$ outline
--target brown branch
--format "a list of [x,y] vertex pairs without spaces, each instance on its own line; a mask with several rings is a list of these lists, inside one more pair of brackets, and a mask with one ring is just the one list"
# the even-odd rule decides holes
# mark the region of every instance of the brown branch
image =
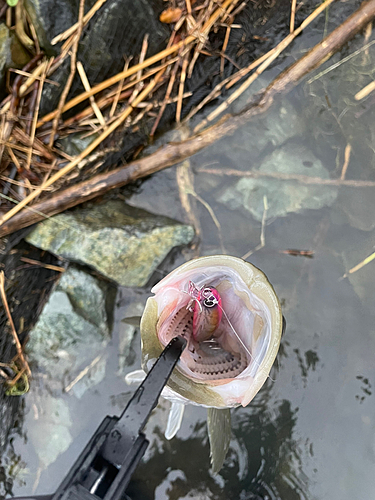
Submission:
[[[0,229],[0,237],[4,236],[64,210],[94,198],[116,187],[121,186],[175,164],[192,155],[226,135],[231,133],[254,117],[266,111],[270,106],[277,95],[288,92],[308,73],[324,62],[352,37],[367,25],[375,15],[375,0],[371,0],[362,4],[359,9],[325,39],[275,79],[267,88],[254,104],[238,115],[227,117],[203,132],[180,143],[169,144],[148,157],[133,162],[126,166],[105,174],[99,175],[90,180],[72,187],[30,207],[13,217],[10,222],[4,223],[9,217],[2,219],[2,225]],[[346,181],[326,179],[318,179],[319,184],[345,185],[359,187],[375,185],[375,183],[364,181]],[[241,175],[258,175],[254,172],[241,172]],[[312,183],[314,178],[306,177],[305,182]]]

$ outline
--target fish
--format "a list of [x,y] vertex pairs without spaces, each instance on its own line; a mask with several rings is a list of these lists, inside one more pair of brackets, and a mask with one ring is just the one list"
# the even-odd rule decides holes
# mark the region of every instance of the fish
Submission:
[[284,321],[279,300],[272,286],[263,272],[250,263],[236,257],[225,255],[214,255],[197,258],[187,262],[174,270],[153,287],[151,291],[154,295],[148,299],[140,323],[143,372],[136,371],[126,377],[128,383],[138,381],[148,372],[171,339],[181,334],[187,341],[187,346],[161,395],[172,402],[165,433],[167,439],[174,437],[181,425],[185,404],[191,404],[206,407],[212,472],[219,473],[230,445],[231,429],[230,408],[249,405],[268,377],[278,351],[284,326]]

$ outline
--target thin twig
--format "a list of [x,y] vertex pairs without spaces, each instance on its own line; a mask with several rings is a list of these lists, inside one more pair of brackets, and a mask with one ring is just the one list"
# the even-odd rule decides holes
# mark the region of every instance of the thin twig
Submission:
[[[104,128],[106,127],[106,123],[104,118],[95,100],[94,96],[90,96],[90,101],[93,111],[102,127]],[[87,77],[86,73],[82,64],[79,60],[77,62],[76,66],[81,79],[83,85],[86,91],[90,91],[91,87]]]
[[349,274],[352,274],[356,272],[368,264],[375,259],[375,252],[368,257],[352,268],[346,273],[343,275],[341,279],[348,277]]
[[292,33],[294,32],[295,22],[296,4],[297,0],[292,0],[291,10],[290,25],[290,33]]
[[[79,23],[80,22],[76,23],[67,30],[64,32],[58,35],[52,39],[51,44],[52,45],[54,45],[70,37],[76,30],[77,32],[79,27]],[[97,1],[94,5],[87,13],[84,17],[83,20],[83,26],[85,26],[93,16],[107,0],[97,0]]]
[[22,346],[19,340],[8,305],[5,289],[5,278],[4,273],[2,270],[0,273],[0,293],[4,308],[6,312],[11,329],[12,334],[13,338],[16,348],[18,357],[21,361],[25,369],[28,376],[32,374],[26,359],[23,353]]
[[63,273],[67,270],[64,267],[48,264],[32,259],[27,258],[25,257],[21,257],[20,260],[26,263],[34,265],[58,272]]
[[354,96],[355,100],[361,100],[369,95],[369,94],[375,90],[375,81],[373,81],[366,86]]
[[284,181],[296,181],[302,184],[313,185],[347,186],[352,187],[375,187],[375,181],[352,180],[330,179],[325,179],[318,177],[312,177],[304,175],[292,174],[287,174],[272,172],[248,171],[244,171],[232,169],[218,169],[201,167],[196,171],[213,175],[254,178],[269,178]]
[[245,260],[254,253],[259,250],[265,247],[265,229],[267,217],[268,203],[267,198],[264,194],[263,198],[263,202],[264,208],[261,224],[261,226],[260,243],[253,249],[249,251],[241,257],[244,261]]
[[77,52],[82,31],[83,27],[84,8],[85,0],[80,0],[79,9],[78,26],[75,40],[73,44],[71,56],[70,67],[70,73],[67,80],[66,84],[60,98],[56,114],[53,120],[51,133],[49,143],[49,147],[52,148],[58,125],[60,117],[63,111],[65,104],[66,99],[70,90],[75,75],[76,69]]
[[168,84],[164,100],[163,101],[161,106],[157,117],[150,133],[150,137],[153,137],[161,119],[163,115],[169,99],[174,85],[177,72],[177,71],[179,67],[179,61],[177,61],[174,67],[170,78]]
[[345,148],[344,155],[344,162],[340,178],[342,180],[344,180],[346,175],[347,169],[350,161],[351,149],[351,145],[348,143]]
[[[111,108],[109,114],[109,118],[111,118],[114,116],[120,97],[122,90],[123,85],[124,83],[124,79],[123,79],[119,82],[117,91],[113,100]],[[131,58],[126,58],[123,71],[125,71],[128,69]]]
[[228,43],[231,30],[231,28],[229,25],[226,29],[226,32],[221,53],[220,73],[222,75],[223,75],[224,69],[225,60],[224,55],[226,51]]
[[76,376],[74,380],[67,385],[64,389],[64,392],[69,392],[74,386],[77,383],[98,363],[102,357],[102,355],[99,355],[85,368]]
[[[139,83],[136,84],[133,92],[129,100],[129,104],[133,104],[132,103],[138,94],[142,87],[143,83],[141,83],[141,79],[143,70],[142,67],[137,73],[137,77],[136,79]],[[144,62],[146,55],[148,47],[148,40],[149,36],[147,33],[144,37],[143,41],[140,55],[139,60],[140,65]]]
[[186,54],[183,60],[180,78],[178,94],[178,98],[176,110],[176,123],[180,123],[182,107],[183,96],[184,92],[184,88],[186,77],[186,72],[189,61],[188,58],[188,54]]
[[315,81],[319,79],[323,76],[327,74],[348,61],[362,52],[367,50],[368,48],[374,44],[375,44],[375,40],[373,40],[367,44],[339,61],[336,63],[330,66],[313,77],[307,81],[307,84],[310,84]]
[[38,83],[38,91],[36,101],[36,105],[33,118],[30,136],[30,147],[28,153],[26,165],[26,170],[30,169],[31,160],[32,158],[32,154],[34,143],[35,138],[36,126],[38,119],[40,103],[44,84],[44,79],[46,75],[46,70],[42,74],[41,80]]

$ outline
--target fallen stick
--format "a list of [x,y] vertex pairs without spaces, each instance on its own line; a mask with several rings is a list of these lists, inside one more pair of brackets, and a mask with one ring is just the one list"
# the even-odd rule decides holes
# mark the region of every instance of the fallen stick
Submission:
[[360,188],[369,187],[375,187],[375,181],[357,180],[346,180],[342,178],[334,179],[328,179],[317,177],[311,177],[306,175],[296,174],[286,174],[275,172],[245,171],[233,169],[229,169],[202,168],[198,169],[198,173],[206,173],[212,175],[221,176],[223,177],[230,176],[228,177],[265,178],[286,181],[295,181],[305,185],[316,185],[341,186]]
[[[257,99],[254,103],[238,115],[225,117],[215,125],[205,130],[199,134],[180,143],[171,143],[149,156],[108,173],[99,175],[87,181],[74,186],[58,193],[52,197],[25,209],[0,226],[0,238],[17,230],[28,226],[72,207],[101,195],[114,188],[119,187],[173,165],[187,158],[226,135],[231,133],[254,117],[266,111],[274,101],[275,95],[288,93],[306,74],[318,67],[336,52],[344,44],[371,21],[375,14],[375,0],[370,0],[363,3],[360,8],[321,42],[312,49],[304,56],[278,76]],[[351,181],[332,180],[342,186]]]

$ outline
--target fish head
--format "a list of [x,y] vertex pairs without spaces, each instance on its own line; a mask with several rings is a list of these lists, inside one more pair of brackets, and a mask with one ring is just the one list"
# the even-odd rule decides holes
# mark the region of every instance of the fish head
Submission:
[[142,353],[143,368],[147,373],[164,348],[176,335],[186,337],[187,345],[164,391],[164,395],[173,401],[217,408],[225,408],[247,405],[265,382],[277,353],[280,341],[283,323],[280,305],[274,290],[263,273],[250,263],[231,256],[207,256],[189,261],[173,271],[152,289],[154,296],[148,299],[141,321]]

